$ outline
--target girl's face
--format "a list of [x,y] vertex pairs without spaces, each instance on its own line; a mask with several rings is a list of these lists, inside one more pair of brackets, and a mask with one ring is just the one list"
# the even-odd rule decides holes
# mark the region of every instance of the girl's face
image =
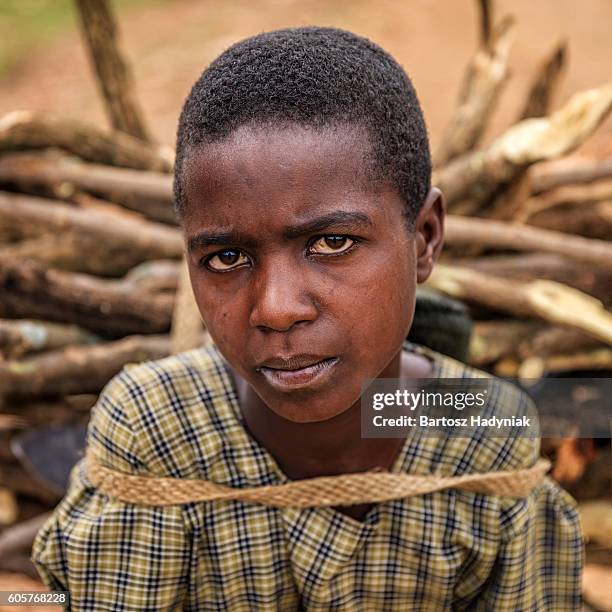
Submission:
[[283,418],[298,422],[324,421],[344,412],[359,400],[364,379],[377,378],[399,354],[413,317],[416,283],[425,280],[433,262],[427,236],[408,232],[402,215],[405,205],[392,185],[368,179],[366,168],[367,142],[361,133],[350,128],[316,131],[294,126],[281,128],[239,128],[224,141],[193,150],[183,168],[188,207],[182,222],[187,246],[190,277],[201,316],[221,353],[268,407]]

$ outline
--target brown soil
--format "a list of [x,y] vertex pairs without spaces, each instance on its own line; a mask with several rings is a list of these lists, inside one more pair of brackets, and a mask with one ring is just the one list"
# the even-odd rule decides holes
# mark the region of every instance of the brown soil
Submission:
[[[434,148],[454,105],[463,69],[478,42],[476,2],[451,0],[399,2],[395,0],[231,0],[175,0],[120,14],[124,47],[133,65],[140,99],[153,132],[160,141],[173,145],[176,122],[184,96],[203,68],[228,45],[248,35],[275,28],[308,24],[333,25],[349,29],[369,37],[389,50],[409,70],[423,104]],[[518,21],[511,56],[512,75],[492,122],[489,136],[497,134],[514,120],[538,63],[561,38],[569,41],[569,65],[556,102],[561,105],[573,92],[600,85],[609,80],[612,45],[609,28],[612,17],[612,4],[607,0],[541,0],[497,0],[497,16],[513,13]],[[7,78],[0,82],[0,114],[18,108],[45,110],[105,124],[103,111],[76,28],[59,39],[25,57]],[[588,149],[610,150],[611,120],[588,143]]]

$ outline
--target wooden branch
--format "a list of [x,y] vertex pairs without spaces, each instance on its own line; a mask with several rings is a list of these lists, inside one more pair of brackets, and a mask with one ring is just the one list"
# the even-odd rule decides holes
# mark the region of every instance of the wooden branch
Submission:
[[[59,249],[53,249],[53,240],[49,254],[44,251],[38,253],[33,249],[29,256],[55,263],[64,261],[69,263],[65,267],[73,270],[105,275],[120,275],[141,262],[153,259],[180,258],[184,251],[184,242],[179,230],[162,224],[135,218],[131,215],[105,211],[101,208],[93,209],[82,209],[47,199],[0,192],[0,223],[17,231],[21,228],[41,234],[71,234],[70,240],[59,243]],[[83,257],[84,252],[88,253],[88,257]]]
[[612,286],[612,272],[608,270],[599,270],[590,265],[570,260],[564,257],[550,253],[528,253],[513,255],[490,255],[478,258],[460,259],[454,259],[451,263],[459,267],[469,268],[498,277],[525,282],[537,279],[544,279],[551,280],[568,285],[602,300],[608,306],[612,306],[612,296],[610,290]]
[[165,173],[140,171],[86,163],[63,156],[27,153],[4,154],[0,168],[0,183],[13,185],[25,192],[39,191],[42,187],[52,194],[68,190],[72,191],[81,190],[120,204],[125,207],[136,211],[148,218],[170,224],[177,224],[173,209],[172,177]]
[[55,147],[73,154],[86,161],[143,170],[149,170],[161,172],[171,172],[173,164],[173,155],[168,152],[167,148],[152,146],[122,132],[106,132],[88,124],[50,115],[28,111],[14,111],[0,118],[0,152],[5,151],[40,149]]
[[130,283],[135,287],[151,293],[162,292],[176,292],[178,287],[181,262],[169,260],[158,260],[145,262],[133,268],[125,275],[124,280]]
[[[81,394],[65,396],[58,400],[45,399],[26,397],[19,397],[5,398],[6,410],[10,410],[15,414],[10,416],[16,416],[24,422],[26,427],[35,427],[62,426],[76,423],[88,415],[98,398],[98,391],[91,394]],[[16,424],[12,428],[13,430],[24,429]],[[14,456],[11,450],[11,455]]]
[[482,46],[468,65],[461,88],[456,110],[446,129],[436,156],[436,165],[441,165],[474,148],[481,139],[508,75],[507,65],[512,33],[513,19],[508,16],[497,26],[490,42]]
[[492,321],[475,321],[470,344],[469,357],[469,363],[476,366],[482,366],[496,361],[503,357],[516,351],[518,343],[527,338],[531,337],[541,326],[541,322],[512,320],[496,320]]
[[532,188],[532,193],[538,193],[566,185],[590,183],[599,179],[612,177],[612,157],[601,159],[571,157],[552,161],[532,166],[529,171]]
[[538,228],[486,219],[461,217],[456,215],[447,215],[445,221],[445,244],[450,246],[473,245],[495,249],[509,249],[525,251],[556,253],[575,260],[592,263],[601,269],[612,270],[612,243]]
[[[527,101],[519,120],[546,116],[549,112],[552,98],[558,86],[562,72],[565,56],[565,44],[560,44],[554,52],[539,69],[535,79],[530,88]],[[484,213],[489,217],[505,220],[510,220],[514,219],[521,204],[529,195],[531,188],[531,183],[528,176],[528,167],[516,170],[515,174],[509,182],[500,184],[486,204]]]
[[526,102],[519,116],[519,120],[535,117],[541,117],[545,116],[549,113],[552,100],[559,86],[560,81],[563,74],[566,61],[567,51],[567,42],[562,42],[557,44],[550,56],[546,59],[537,71],[534,79],[530,86]]
[[10,447],[12,430],[0,430],[0,463],[13,463],[17,460]]
[[9,396],[30,396],[40,394],[62,394],[99,392],[110,379],[127,363],[163,358],[170,353],[169,336],[161,335],[131,336],[112,342],[101,343],[90,346],[73,346],[18,361],[8,361],[0,364],[0,393]]
[[495,311],[507,313],[513,316],[539,319],[557,325],[580,330],[607,344],[612,344],[612,314],[604,309],[600,301],[576,290],[552,281],[540,280],[519,284],[468,269],[445,266],[438,264],[427,282],[428,285],[453,297],[483,305]]
[[548,373],[565,372],[577,370],[612,370],[612,350],[608,348],[600,348],[594,350],[566,355],[554,355],[546,357],[540,357],[536,356],[528,358],[521,363],[518,370],[518,377],[525,379],[530,379],[539,378]]
[[121,131],[147,142],[152,140],[143,120],[142,113],[136,99],[134,80],[130,69],[119,47],[118,27],[109,0],[76,0],[81,29],[103,98],[108,116],[114,129]]
[[492,31],[491,24],[493,20],[493,13],[492,0],[477,0],[478,10],[479,10],[480,34],[480,46],[486,48],[491,44]]
[[[35,590],[41,590],[40,585],[40,576],[30,559],[30,552],[26,552],[18,554],[2,557],[0,559],[0,571],[8,573],[12,576],[19,575],[19,588],[32,588]],[[23,583],[28,579],[34,580],[34,582]],[[14,578],[11,577],[12,586],[15,584]]]
[[0,433],[4,434],[5,432],[10,431],[22,429],[27,426],[27,422],[22,416],[14,414],[7,414],[4,412],[0,412]]
[[0,258],[11,259],[34,260],[58,268],[75,271],[90,271],[89,264],[87,270],[83,270],[82,253],[87,251],[89,246],[81,237],[69,232],[59,234],[41,234],[40,236],[12,243],[4,247],[0,247]]
[[514,219],[521,222],[526,222],[531,216],[544,210],[567,204],[572,204],[583,205],[596,202],[612,201],[612,179],[608,178],[590,184],[582,185],[569,185],[563,186],[550,190],[535,197],[525,199],[521,204]]
[[99,337],[86,330],[82,329],[77,326],[34,320],[0,320],[0,353],[9,358],[18,358],[30,352],[55,349],[74,344],[92,344],[99,341]]
[[558,327],[549,327],[539,330],[530,336],[523,339],[519,339],[519,343],[517,353],[522,359],[526,359],[530,357],[538,357],[542,358],[549,357],[554,355],[575,353],[586,350],[601,348],[601,344],[597,340],[586,334],[580,331]]
[[564,107],[547,118],[527,119],[513,126],[484,150],[464,154],[439,169],[434,175],[434,181],[445,193],[448,211],[452,213],[454,205],[465,200],[472,202],[469,212],[476,211],[491,198],[500,185],[511,183],[528,165],[562,156],[577,148],[600,125],[612,108],[612,84],[600,88],[579,93],[572,97]]
[[14,524],[17,520],[19,514],[19,510],[15,494],[12,490],[4,487],[0,487],[0,527]]
[[24,262],[0,259],[0,317],[11,318],[34,318],[57,322],[74,323],[107,337],[114,337],[134,334],[161,333],[169,330],[175,296],[160,293],[154,294],[141,290],[126,280],[104,280],[92,276],[48,269],[32,262]]
[[566,205],[544,210],[533,214],[525,221],[530,225],[560,232],[569,233],[591,238],[609,241],[612,236],[612,200],[608,202],[601,202],[586,206]]
[[56,504],[60,497],[41,486],[30,477],[19,465],[0,464],[0,485],[8,488],[14,491],[18,494],[23,495],[37,499],[47,503]]
[[48,512],[22,522],[0,533],[0,558],[7,556],[22,550],[30,550],[33,542],[36,535],[43,525],[51,516],[51,512]]

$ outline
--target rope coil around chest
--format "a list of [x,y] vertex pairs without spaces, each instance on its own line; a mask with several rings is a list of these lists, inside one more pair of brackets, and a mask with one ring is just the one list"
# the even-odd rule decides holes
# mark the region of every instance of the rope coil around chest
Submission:
[[277,485],[270,485],[247,488],[234,488],[203,480],[145,476],[128,474],[107,468],[99,463],[92,450],[88,448],[85,459],[88,478],[97,489],[113,498],[130,503],[152,506],[176,505],[195,502],[238,500],[282,508],[304,508],[320,506],[340,506],[383,502],[453,488],[492,495],[524,498],[543,478],[550,467],[550,461],[541,458],[531,468],[505,472],[491,472],[458,476],[420,476],[400,473],[374,472],[347,474],[299,480]]

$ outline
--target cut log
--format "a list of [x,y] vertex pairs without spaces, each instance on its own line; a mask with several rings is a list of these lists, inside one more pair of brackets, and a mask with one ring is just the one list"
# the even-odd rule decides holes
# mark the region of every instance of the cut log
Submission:
[[[37,255],[32,247],[31,257],[54,263],[65,260],[67,269],[117,277],[136,265],[150,259],[180,258],[184,250],[184,242],[179,230],[159,223],[135,219],[126,214],[118,214],[97,209],[83,209],[43,198],[0,192],[0,223],[17,231],[21,228],[27,228],[28,233],[66,233],[70,235],[65,245],[60,244]],[[83,257],[83,253],[88,253],[88,257]]]
[[533,213],[524,221],[530,225],[568,234],[575,234],[584,237],[610,241],[612,237],[612,199],[608,202],[599,202],[595,204],[579,205],[572,204],[558,206]]
[[608,201],[612,201],[612,179],[608,178],[584,185],[571,185],[563,186],[550,190],[535,197],[527,198],[521,205],[515,219],[521,222],[525,222],[529,217],[532,214],[558,206],[569,204],[575,204],[577,205]]
[[72,120],[29,111],[14,111],[0,118],[0,152],[35,149],[58,148],[71,153],[86,161],[141,170],[149,170],[161,172],[171,172],[173,164],[173,155],[167,148],[154,146],[143,142],[122,132],[105,132],[94,126]]
[[[543,64],[530,88],[527,101],[521,115],[520,120],[536,117],[543,117],[549,113],[552,96],[557,88],[562,72],[565,55],[565,45],[561,44]],[[520,207],[522,202],[529,197],[531,189],[531,183],[528,176],[528,166],[517,170],[509,182],[500,183],[492,195],[489,201],[485,202],[483,214],[489,217],[506,220],[513,220],[516,216],[516,212]]]
[[[612,569],[607,565],[589,562],[585,564],[582,574],[582,609],[586,612],[591,611],[610,611],[612,608],[611,604],[612,600]],[[605,549],[609,553],[610,548],[612,548],[610,538],[605,542]],[[608,513],[612,508],[612,504],[607,500],[608,508]],[[609,518],[605,519],[610,522]]]
[[608,270],[599,270],[590,265],[570,260],[564,257],[550,253],[528,253],[515,255],[490,255],[485,257],[464,259],[453,259],[450,263],[459,267],[472,269],[510,280],[527,281],[542,279],[557,281],[589,294],[601,300],[608,306],[612,306],[612,272]]
[[531,167],[529,172],[533,193],[538,193],[566,185],[590,183],[599,179],[612,177],[612,157],[601,159],[596,159],[576,157],[571,157],[548,162]]
[[512,35],[513,19],[507,16],[496,28],[489,41],[482,46],[468,65],[460,91],[457,107],[441,141],[440,147],[436,156],[436,165],[444,164],[462,154],[473,149],[478,143],[487,126],[489,119],[508,76],[507,64]]
[[12,451],[11,446],[11,437],[13,432],[9,430],[0,430],[0,463],[15,463],[17,459]]
[[[31,260],[46,264],[52,267],[75,271],[99,271],[97,267],[92,270],[89,262],[84,267],[83,252],[87,252],[90,243],[74,233],[67,232],[60,234],[42,234],[37,237],[15,242],[0,248],[0,257],[9,260]],[[0,212],[0,222],[2,216]]]
[[475,245],[492,249],[509,249],[519,251],[544,252],[559,254],[571,259],[593,264],[603,270],[612,270],[612,243],[607,241],[591,239],[518,224],[513,224],[501,221],[477,218],[467,218],[456,215],[447,215],[445,219],[445,246],[471,246]]
[[480,29],[479,27],[480,35],[480,45],[483,47],[488,47],[491,43],[491,39],[492,29],[491,24],[493,20],[493,9],[491,0],[477,0],[477,2],[479,13]]
[[[23,552],[25,553],[16,554],[0,558],[0,571],[1,569],[0,580],[3,576],[5,581],[10,587],[14,589],[16,584],[23,589],[27,587],[37,591],[43,590],[40,584],[40,576],[30,559],[30,552]],[[33,608],[25,607],[24,612]],[[55,608],[51,607],[48,612],[52,612]]]
[[87,275],[47,269],[32,262],[23,262],[0,259],[0,317],[11,318],[32,318],[76,324],[106,337],[118,337],[130,334],[164,333],[169,330],[175,296],[160,293],[154,294],[139,289],[124,280],[106,280]]
[[535,197],[525,199],[518,208],[515,217],[516,222],[545,227],[559,231],[565,231],[582,235],[608,240],[612,237],[610,208],[612,201],[612,180],[606,179],[588,185],[570,185],[557,188],[541,194]]
[[574,150],[600,125],[612,108],[612,84],[600,88],[579,93],[572,97],[564,107],[547,118],[526,119],[508,129],[505,133],[484,150],[464,154],[439,169],[434,175],[434,183],[441,188],[446,197],[448,210],[452,212],[455,204],[468,200],[471,206],[464,205],[464,213],[476,212],[491,199],[500,186],[509,184],[529,165],[545,160],[557,158]]
[[124,365],[131,362],[138,362],[165,357],[170,353],[169,337],[165,335],[152,335],[150,336],[131,336],[112,342],[101,343],[91,346],[74,346],[55,351],[51,351],[23,360],[11,360],[0,364],[0,393],[9,396],[30,396],[40,394],[98,393],[110,379],[121,370]]
[[99,341],[99,337],[77,326],[34,320],[0,320],[0,353],[9,358],[18,358],[30,352],[55,349],[74,344],[92,344]]
[[118,27],[109,0],[76,0],[81,29],[98,82],[109,118],[114,129],[121,131],[147,142],[152,140],[143,120],[142,113],[136,99],[134,80],[130,69],[119,47]]
[[465,268],[451,267],[437,264],[427,282],[428,285],[453,297],[483,305],[495,311],[506,313],[522,318],[536,318],[553,324],[583,331],[598,340],[607,344],[612,344],[612,313],[605,310],[599,300],[556,282],[541,280],[520,284]]
[[553,355],[545,357],[536,356],[528,358],[521,363],[518,370],[518,376],[523,379],[535,379],[540,378],[547,374],[585,370],[608,370],[612,371],[612,351],[608,348],[599,348],[590,351],[586,351],[567,355]]
[[542,326],[540,322],[532,321],[506,320],[494,320],[492,321],[475,321],[470,344],[469,363],[476,366],[481,366],[492,363],[510,354],[516,353],[520,342],[532,336]]
[[28,423],[21,417],[17,415],[11,414],[5,414],[4,412],[0,414],[0,432],[4,433],[5,432],[24,428]]
[[23,397],[4,398],[5,407],[3,411],[12,411],[12,414],[0,415],[20,419],[20,422],[15,422],[8,431],[15,431],[29,427],[42,427],[55,426],[60,427],[82,421],[83,417],[86,417],[98,399],[98,392],[91,394],[82,394],[65,396],[58,400]]
[[179,280],[181,262],[169,260],[158,260],[145,262],[131,269],[124,277],[125,281],[142,290],[153,293],[158,292],[176,292]]
[[48,512],[18,524],[4,531],[0,535],[0,558],[4,557],[23,550],[30,550],[34,539],[36,535],[43,525],[50,517],[52,513]]
[[19,495],[23,495],[37,499],[46,503],[55,505],[59,500],[60,496],[54,494],[36,482],[18,465],[0,464],[0,485],[9,488]]
[[565,41],[557,44],[552,53],[545,60],[537,71],[534,79],[530,86],[526,102],[519,116],[519,120],[536,117],[543,117],[550,113],[552,100],[558,88],[564,70],[567,53],[567,45]]
[[8,525],[12,525],[17,521],[19,513],[19,509],[15,493],[11,490],[0,486],[0,528]]
[[86,163],[77,160],[55,155],[35,153],[15,153],[3,155],[0,167],[0,182],[15,186],[22,191],[38,193],[41,188],[45,188],[50,194],[68,191],[81,190],[120,204],[125,207],[136,211],[148,218],[170,224],[176,224],[173,206],[172,178],[168,175],[160,172],[147,172]]
[[530,357],[537,357],[544,358],[555,355],[576,353],[597,348],[601,348],[601,343],[597,340],[586,334],[577,330],[567,329],[553,326],[545,329],[541,329],[530,336],[523,339],[516,339],[520,342],[516,351],[522,359],[526,359]]

